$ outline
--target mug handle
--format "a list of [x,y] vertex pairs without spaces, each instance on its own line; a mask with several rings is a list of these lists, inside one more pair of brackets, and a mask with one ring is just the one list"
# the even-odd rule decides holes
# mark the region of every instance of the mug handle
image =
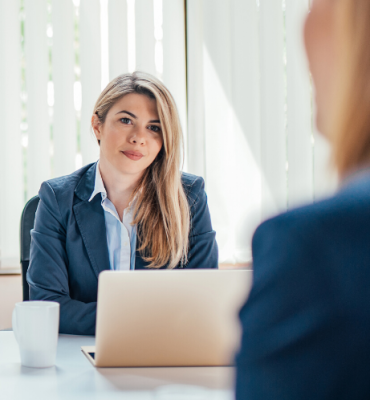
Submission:
[[12,315],[12,326],[15,338],[16,338],[17,342],[19,342],[19,338],[17,330],[17,323],[16,312],[16,308],[15,306]]

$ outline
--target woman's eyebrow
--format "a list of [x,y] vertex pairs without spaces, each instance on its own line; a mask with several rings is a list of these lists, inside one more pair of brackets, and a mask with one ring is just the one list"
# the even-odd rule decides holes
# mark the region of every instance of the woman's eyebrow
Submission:
[[[117,111],[116,115],[120,113],[125,113],[131,116],[136,119],[137,119],[137,116],[130,112],[126,110],[123,110],[118,112]],[[149,123],[160,123],[160,120],[150,120]]]
[[128,111],[124,110],[117,112],[116,115],[120,113],[125,113],[131,116],[136,119],[137,119],[137,116],[136,116],[132,113]]

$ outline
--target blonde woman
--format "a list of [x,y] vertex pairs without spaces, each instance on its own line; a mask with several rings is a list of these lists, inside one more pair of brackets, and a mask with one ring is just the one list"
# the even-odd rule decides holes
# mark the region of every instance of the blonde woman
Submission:
[[341,180],[341,187],[333,197],[309,206],[294,210],[265,222],[257,230],[253,238],[254,282],[250,297],[240,314],[243,330],[241,350],[237,358],[237,376],[236,399],[315,400],[370,399],[369,373],[370,369],[370,43],[370,0],[314,0],[305,27],[305,43],[315,89],[318,128],[331,144],[334,164]]
[[53,300],[60,303],[60,332],[74,334],[95,334],[95,325],[98,275],[101,271],[109,269],[118,270],[193,268],[218,268],[218,251],[208,209],[203,178],[180,172],[182,133],[175,102],[166,87],[151,75],[137,72],[122,75],[110,82],[97,100],[92,118],[92,127],[100,147],[100,157],[98,162],[86,166],[70,175],[54,179],[43,183],[39,192],[40,200],[32,233],[30,265],[27,275],[32,300]]

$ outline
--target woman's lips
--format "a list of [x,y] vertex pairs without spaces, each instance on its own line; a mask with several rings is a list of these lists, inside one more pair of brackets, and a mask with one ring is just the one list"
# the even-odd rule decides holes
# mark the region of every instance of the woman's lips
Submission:
[[133,151],[123,151],[122,153],[127,157],[131,159],[132,160],[136,160],[134,161],[140,160],[143,156],[144,155],[139,152]]

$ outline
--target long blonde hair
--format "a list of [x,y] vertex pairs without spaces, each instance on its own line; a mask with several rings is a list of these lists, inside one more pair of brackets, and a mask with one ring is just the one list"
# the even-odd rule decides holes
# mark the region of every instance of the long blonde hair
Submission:
[[337,37],[340,44],[340,59],[338,65],[336,102],[334,106],[329,135],[333,151],[333,160],[341,178],[359,169],[370,165],[370,33],[370,0],[337,0],[336,7],[338,27]]
[[141,72],[135,72],[121,75],[110,82],[100,95],[94,107],[94,113],[98,116],[100,124],[104,124],[108,112],[113,105],[124,96],[130,93],[136,93],[146,95],[156,100],[157,107],[163,136],[163,147],[154,161],[145,171],[139,183],[132,196],[135,200],[133,225],[137,225],[138,243],[140,243],[139,250],[144,260],[149,263],[148,268],[159,268],[167,264],[169,268],[173,268],[180,263],[185,264],[187,260],[188,246],[188,239],[190,227],[190,214],[188,202],[181,181],[181,148],[183,144],[183,136],[177,109],[174,99],[168,90],[161,82],[151,75]]

